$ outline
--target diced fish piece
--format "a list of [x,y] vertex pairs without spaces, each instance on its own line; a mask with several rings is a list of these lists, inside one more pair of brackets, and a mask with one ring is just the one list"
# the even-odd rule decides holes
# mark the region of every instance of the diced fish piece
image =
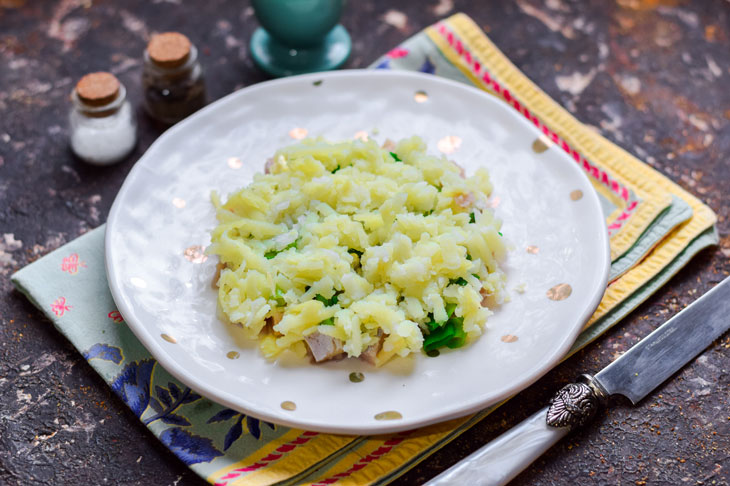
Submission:
[[481,305],[482,307],[493,308],[497,306],[497,301],[494,295],[490,293],[487,289],[483,288],[479,290],[482,297]]
[[455,197],[454,198],[455,203],[462,208],[466,209],[472,207],[475,201],[474,194],[470,192],[466,194],[460,194]]
[[360,359],[372,365],[376,365],[376,358],[378,353],[381,349],[385,338],[385,336],[381,328],[378,328],[377,336],[378,338],[378,342],[372,344],[361,353]]
[[452,164],[458,168],[460,175],[461,178],[465,179],[466,177],[465,171],[464,168],[455,162],[454,161],[450,161]]
[[218,289],[219,285],[218,283],[220,278],[221,271],[225,268],[224,264],[219,262],[216,266],[216,270],[215,272],[211,283],[211,287],[214,289]]
[[262,329],[262,334],[271,334],[281,336],[281,334],[274,330],[274,326],[280,322],[283,317],[283,313],[277,313],[270,316],[265,319],[266,323]]
[[314,360],[318,363],[334,359],[343,358],[345,355],[343,346],[343,342],[339,339],[316,332],[315,332],[305,337],[305,341]]

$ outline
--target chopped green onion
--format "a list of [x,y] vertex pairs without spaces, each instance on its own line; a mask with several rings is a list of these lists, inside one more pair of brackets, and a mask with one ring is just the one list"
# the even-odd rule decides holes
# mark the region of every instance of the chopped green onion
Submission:
[[363,252],[352,248],[349,248],[348,251],[348,253],[355,254],[359,256],[360,258],[363,254]]
[[431,353],[439,348],[446,346],[452,349],[460,347],[464,345],[466,340],[466,334],[463,328],[463,317],[458,317],[452,316],[443,327],[438,328],[424,338],[423,348],[426,353]]
[[471,255],[467,253],[466,258],[467,260],[472,261],[472,259]]
[[450,304],[446,304],[445,308],[447,315],[449,318],[452,317],[453,314],[457,305],[453,303],[448,303]]
[[286,303],[283,295],[284,293],[282,289],[277,286],[276,287],[274,297],[274,298],[279,306],[284,306]]
[[445,311],[447,315],[447,319],[443,321],[435,321],[433,314],[431,313],[428,314],[429,320],[425,323],[428,328],[430,332],[432,332],[444,326],[448,321],[448,320],[453,314],[457,305],[453,303],[448,303],[445,307]]
[[270,259],[268,260],[273,259],[276,255],[286,250],[293,248],[297,248],[297,246],[301,238],[297,238],[296,240],[285,247],[284,249],[280,250],[270,250],[264,254],[265,258]]
[[475,224],[475,213],[473,212],[471,212],[469,216],[470,216],[470,220],[469,222],[473,224],[474,222]]
[[402,161],[397,154],[393,152],[389,152],[392,157],[396,162],[400,162]]
[[423,347],[426,352],[445,346],[454,335],[455,331],[453,326],[448,324],[435,330],[424,338]]
[[434,211],[434,209],[432,209],[428,211],[423,213],[424,216],[428,216],[432,214]]
[[338,303],[338,294],[336,291],[330,299],[328,299],[320,294],[315,294],[317,295],[313,298],[323,303],[326,306],[333,306]]
[[430,332],[433,332],[444,324],[444,322],[440,323],[434,321],[432,314],[429,313],[429,321],[426,322],[426,326],[427,326]]
[[500,232],[498,232],[499,236],[503,237],[502,236],[504,235]]
[[319,294],[317,294],[314,299],[319,301],[322,302],[326,307],[328,304],[329,300],[323,296]]
[[293,248],[297,248],[299,242],[301,238],[297,238],[296,240],[285,247],[282,251]]
[[332,317],[329,318],[324,320],[319,323],[319,325],[329,325],[334,326],[334,318]]
[[480,279],[480,276],[477,274],[472,274],[472,276],[476,277],[474,278]]
[[338,165],[335,169],[330,172],[333,174],[337,172],[337,171],[341,169],[340,165]]
[[457,278],[459,279],[452,279],[448,282],[451,284],[456,284],[461,286],[465,286],[468,285],[468,281],[461,277]]
[[465,343],[466,339],[466,334],[463,329],[463,317],[456,318],[456,317],[449,321],[453,322],[454,334],[452,339],[445,345],[451,349],[462,347]]

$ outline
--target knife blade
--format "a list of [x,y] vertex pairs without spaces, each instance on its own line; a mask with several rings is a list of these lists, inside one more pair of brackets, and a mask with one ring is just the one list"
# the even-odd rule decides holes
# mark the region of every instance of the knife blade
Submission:
[[566,385],[557,392],[550,404],[425,484],[427,486],[462,485],[500,486],[507,483],[570,431],[587,423],[610,395],[624,395],[635,405],[700,353],[730,328],[730,276],[651,333],[628,351],[593,377],[584,374],[581,382]]
[[642,340],[621,357],[596,374],[594,381],[609,395],[618,394],[628,397],[634,405],[706,348],[716,339],[727,330],[730,323],[730,278],[727,278]]

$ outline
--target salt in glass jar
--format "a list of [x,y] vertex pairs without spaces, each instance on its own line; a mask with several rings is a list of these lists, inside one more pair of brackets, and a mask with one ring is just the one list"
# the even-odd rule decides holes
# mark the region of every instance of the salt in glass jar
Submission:
[[70,135],[70,145],[73,152],[82,160],[93,165],[109,165],[124,159],[135,147],[137,140],[137,125],[133,110],[126,98],[126,89],[115,76],[107,72],[94,72],[86,75],[79,80],[71,96],[73,105],[69,115]]

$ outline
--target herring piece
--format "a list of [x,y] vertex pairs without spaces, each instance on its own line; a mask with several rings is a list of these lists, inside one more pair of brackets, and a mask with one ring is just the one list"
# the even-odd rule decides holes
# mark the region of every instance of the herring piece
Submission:
[[365,349],[360,355],[360,359],[372,365],[376,365],[376,358],[378,353],[381,349],[385,338],[385,336],[381,328],[378,328],[377,336],[378,338],[378,342],[372,344]]
[[344,353],[343,342],[339,339],[328,336],[315,331],[304,338],[307,345],[316,363],[318,363],[338,358],[344,357]]
[[451,163],[459,170],[459,174],[462,179],[466,179],[466,173],[463,167],[455,162],[450,160]]
[[475,202],[474,193],[470,192],[465,194],[460,194],[454,197],[454,200],[457,205],[462,208],[467,209],[473,206]]
[[277,313],[265,318],[265,326],[262,329],[262,333],[267,334],[271,334],[277,336],[281,336],[282,334],[274,330],[274,326],[280,322],[283,317],[283,313]]

